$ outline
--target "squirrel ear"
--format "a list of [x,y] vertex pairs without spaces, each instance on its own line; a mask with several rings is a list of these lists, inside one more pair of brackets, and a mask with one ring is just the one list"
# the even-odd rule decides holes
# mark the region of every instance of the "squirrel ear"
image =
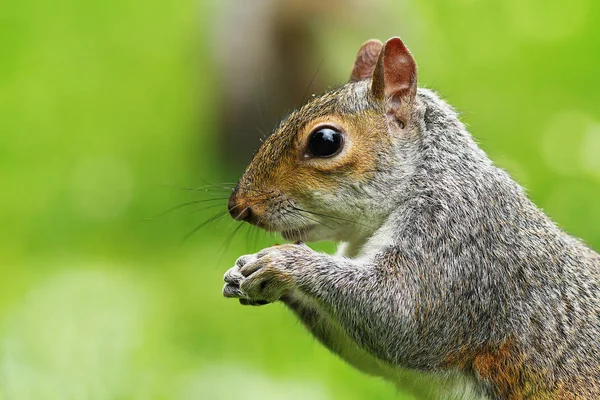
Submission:
[[357,54],[353,69],[350,78],[350,82],[355,82],[370,78],[372,77],[380,52],[383,47],[383,43],[375,39],[371,39],[364,43],[360,48]]
[[391,111],[395,113],[399,107],[401,103],[412,100],[416,96],[417,88],[417,69],[416,64],[411,54],[399,37],[395,37],[388,40],[381,51],[374,71],[371,89],[374,97],[381,101],[390,101]]

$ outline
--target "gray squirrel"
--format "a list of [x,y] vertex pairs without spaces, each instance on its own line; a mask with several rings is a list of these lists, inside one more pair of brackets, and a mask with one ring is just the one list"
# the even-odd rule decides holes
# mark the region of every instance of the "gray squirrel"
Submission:
[[[528,199],[522,188],[488,159],[459,120],[456,112],[432,91],[417,87],[416,62],[399,37],[383,43],[370,39],[359,50],[348,84],[314,98],[284,119],[257,152],[229,199],[229,211],[234,219],[247,222],[297,243],[269,247],[255,254],[241,256],[225,275],[224,296],[236,298],[244,305],[260,305],[282,300],[323,344],[359,370],[392,381],[403,390],[413,390],[416,398],[549,399],[600,399],[600,255],[562,231]],[[315,252],[301,242],[327,240],[342,242],[336,255]]]

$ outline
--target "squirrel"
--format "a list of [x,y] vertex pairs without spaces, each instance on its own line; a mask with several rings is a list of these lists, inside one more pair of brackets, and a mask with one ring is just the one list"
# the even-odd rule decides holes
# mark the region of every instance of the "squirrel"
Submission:
[[[269,138],[262,144],[228,200],[230,216],[281,235],[292,243],[269,247],[255,254],[243,255],[225,275],[224,297],[237,298],[243,305],[261,305],[278,301],[285,303],[320,342],[357,369],[393,382],[401,390],[412,390],[417,398],[546,399],[600,399],[600,255],[580,241],[566,234],[527,198],[523,188],[503,170],[495,166],[459,120],[457,112],[430,90],[417,87],[417,65],[400,37],[383,42],[370,39],[359,49],[349,82],[312,99],[284,119]],[[336,256],[314,251],[303,242],[325,240],[341,242]]]

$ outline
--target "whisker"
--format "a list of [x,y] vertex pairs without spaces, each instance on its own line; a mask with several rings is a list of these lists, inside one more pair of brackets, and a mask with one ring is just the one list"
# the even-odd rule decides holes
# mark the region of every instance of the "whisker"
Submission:
[[335,232],[338,232],[339,234],[338,230],[328,225],[323,222],[313,218],[306,216],[308,215],[303,215],[299,213],[305,211],[295,210],[293,212],[292,210],[292,215],[295,215],[301,218],[307,219],[316,223],[320,225],[322,225]]
[[259,139],[260,142],[263,143],[265,142],[263,141],[267,139],[269,135],[263,130],[260,127],[256,126],[257,131],[259,132],[261,137]]
[[262,196],[267,196],[272,194],[276,191],[272,190],[268,192],[264,192],[256,189],[250,188],[245,188],[245,190],[251,193],[256,193],[255,197]]
[[226,246],[224,250],[222,251],[226,251],[233,238],[240,230],[244,225],[245,224],[241,223],[233,230],[233,232],[227,236],[226,241]]
[[221,204],[216,204],[214,205],[213,205],[196,209],[184,214],[185,216],[200,212],[219,207],[223,207],[223,205]]
[[[237,204],[227,210],[230,213],[237,208],[241,206],[241,204]],[[237,215],[242,214],[252,205],[248,205]]]
[[[173,185],[161,184],[157,186],[173,189],[185,191],[205,191],[226,192],[233,191],[233,187],[229,188],[230,187],[215,187],[212,185],[208,185],[197,187],[182,187]],[[222,184],[225,185],[226,183]]]
[[258,237],[259,236],[261,232],[260,228],[257,227],[253,225],[248,225],[248,231],[246,237],[246,248],[251,250],[252,251],[257,248],[256,244]]
[[[256,245],[258,240],[258,236],[260,232],[265,232],[265,230],[261,230],[260,228],[256,227],[258,229],[254,229],[251,237],[252,239],[252,248],[256,248]],[[257,220],[257,225],[262,225],[264,221],[264,217],[259,217],[258,222]]]
[[251,251],[254,249],[254,246],[251,246],[251,239],[252,235],[256,233],[256,229],[252,229],[247,233],[246,238],[246,243],[245,243],[247,250],[248,248],[250,252]]
[[225,242],[221,250],[219,255],[217,264],[221,264],[222,259],[225,255],[230,246],[230,245],[233,240],[235,236],[245,224],[241,223],[239,223],[237,227],[226,237]]
[[182,241],[182,243],[186,242],[189,238],[190,237],[200,229],[208,224],[221,218],[228,214],[225,212],[226,213],[219,212],[198,225],[196,227],[186,234]]
[[293,206],[294,209],[311,214],[332,220],[338,220],[348,222],[354,224],[363,226],[372,229],[376,229],[372,226],[368,225],[355,221],[339,217],[332,216],[320,213],[312,212],[313,211],[304,210],[295,206]]
[[223,201],[229,199],[227,198],[213,198],[209,199],[205,199],[186,202],[173,207],[153,217],[146,217],[147,220],[157,219],[163,217],[168,214],[178,209],[185,207],[189,205],[208,202],[213,201]]
[[302,99],[301,104],[304,104],[307,98],[307,95],[319,72],[323,64],[324,60],[324,57],[320,62],[315,72],[306,89]]
[[233,189],[223,189],[208,187],[204,186],[206,187],[188,188],[181,188],[181,190],[192,192],[206,192],[225,193],[229,193],[233,191]]
[[208,186],[214,187],[215,188],[226,189],[232,191],[236,188],[228,186],[227,186],[215,184],[210,183],[204,180],[200,179],[200,180]]

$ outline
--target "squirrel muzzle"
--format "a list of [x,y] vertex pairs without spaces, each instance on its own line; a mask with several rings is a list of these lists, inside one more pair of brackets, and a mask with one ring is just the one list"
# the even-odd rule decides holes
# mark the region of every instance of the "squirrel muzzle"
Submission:
[[231,216],[234,220],[251,222],[250,221],[253,215],[250,205],[242,199],[239,199],[237,187],[230,196],[228,202],[228,210]]

